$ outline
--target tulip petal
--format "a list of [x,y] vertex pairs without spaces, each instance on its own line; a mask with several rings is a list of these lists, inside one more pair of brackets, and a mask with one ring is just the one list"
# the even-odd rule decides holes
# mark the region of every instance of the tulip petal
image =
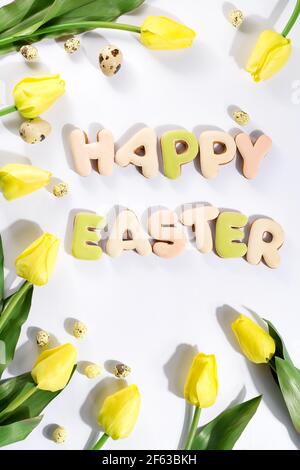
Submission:
[[140,407],[141,398],[138,389],[135,385],[131,385],[107,397],[104,402],[99,415],[98,421],[99,425],[103,427],[105,433],[115,440],[128,437],[132,431],[138,418]]
[[254,81],[258,82],[262,80],[267,80],[277,73],[287,62],[290,56],[292,48],[291,41],[280,34],[271,30],[267,30],[262,32],[251,55],[247,64],[246,69],[253,77]]
[[65,90],[65,82],[60,77],[60,75],[47,75],[49,76],[28,77],[19,82],[14,88],[13,92],[15,103],[15,105],[20,113],[27,119],[32,119],[37,117],[51,107],[58,98],[64,94]]
[[0,187],[5,198],[10,201],[22,197],[48,185],[52,175],[49,171],[46,171],[30,165],[20,164],[8,164],[0,169]]
[[194,359],[185,384],[184,392],[184,396],[187,401],[194,406],[202,408],[206,408],[211,406],[215,403],[218,391],[217,363],[214,355],[206,355],[200,352]]
[[23,252],[18,256],[15,262],[16,270],[18,275],[35,285],[41,286],[47,283],[52,273],[56,261],[59,248],[60,240],[56,237],[48,233],[46,233],[34,242]]
[[141,30],[141,43],[148,48],[156,50],[166,50],[186,48],[191,47],[196,34],[193,30],[184,25],[162,16],[158,17],[154,16],[149,16],[142,25]]
[[31,372],[32,377],[40,390],[44,390],[52,392],[56,392],[63,389],[67,385],[77,359],[77,352],[74,346],[70,344],[66,344],[61,346],[42,352],[38,358]]
[[232,324],[232,329],[239,343],[241,349],[244,354],[251,362],[259,364],[262,363],[267,363],[274,355],[276,348],[275,341],[264,329],[247,317],[241,314]]

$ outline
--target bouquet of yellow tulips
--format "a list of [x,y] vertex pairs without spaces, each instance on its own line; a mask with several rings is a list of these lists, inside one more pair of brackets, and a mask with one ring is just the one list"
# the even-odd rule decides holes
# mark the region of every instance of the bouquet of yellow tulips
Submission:
[[145,2],[142,0],[112,0],[108,1],[98,0],[43,0],[33,0],[29,2],[22,0],[16,0],[0,9],[0,55],[19,49],[25,44],[30,44],[45,38],[56,38],[92,30],[98,28],[106,28],[132,32],[140,35],[141,43],[145,46],[152,49],[176,49],[190,47],[196,34],[190,28],[164,17],[149,16],[141,26],[116,23],[115,21],[118,17],[135,9]]
[[70,344],[67,344],[42,352],[38,358],[31,372],[9,379],[0,382],[0,447],[25,439],[35,428],[39,424],[42,419],[41,412],[67,385],[76,367],[76,361],[77,353],[75,348]]
[[[41,412],[67,384],[75,369],[77,352],[72,345],[67,344],[41,353],[30,373],[0,381],[0,447],[25,439],[32,430],[38,425],[42,418]],[[22,326],[27,319],[30,309],[34,285],[45,285],[48,281],[54,267],[58,253],[59,241],[55,236],[45,233],[18,256],[15,262],[17,274],[25,280],[16,292],[7,298],[4,297],[4,260],[2,244],[0,236],[0,377],[13,359]]]

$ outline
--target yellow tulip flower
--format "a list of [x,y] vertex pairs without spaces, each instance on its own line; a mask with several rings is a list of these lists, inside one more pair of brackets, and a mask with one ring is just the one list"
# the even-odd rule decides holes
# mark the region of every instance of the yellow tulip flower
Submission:
[[34,381],[37,385],[38,389],[52,392],[56,392],[63,389],[67,384],[69,380],[77,359],[77,352],[75,347],[69,343],[61,346],[42,352],[38,358],[32,370],[31,374]]
[[216,359],[214,355],[206,355],[203,353],[199,353],[194,359],[185,384],[184,393],[184,397],[190,404],[200,408],[206,408],[212,406],[216,400],[218,389],[218,383]]
[[51,173],[30,165],[22,164],[8,164],[0,169],[0,187],[5,198],[10,201],[22,197],[48,185],[52,176]]
[[41,237],[34,242],[23,252],[18,256],[15,262],[15,265],[18,276],[23,278],[35,285],[41,286],[47,284],[53,270],[57,257],[60,241],[57,237],[48,233],[44,233]]
[[160,17],[154,16],[148,16],[141,27],[141,43],[148,48],[156,50],[181,49],[191,47],[196,34],[193,30],[168,18],[161,16]]
[[138,418],[140,407],[141,399],[139,391],[136,385],[131,385],[106,398],[101,409],[98,420],[99,425],[103,427],[105,434],[115,440],[122,439],[128,437],[132,431]]
[[32,119],[37,117],[46,111],[51,107],[58,98],[64,94],[65,90],[65,82],[60,77],[60,75],[49,75],[47,76],[28,77],[19,82],[14,88],[13,92],[16,108],[25,118]]
[[274,339],[261,327],[246,316],[240,315],[232,324],[232,329],[239,343],[241,349],[245,356],[252,362],[257,364],[266,363],[273,357],[276,349],[276,345]]
[[279,71],[287,63],[292,51],[291,41],[282,35],[271,30],[267,30],[262,32],[251,55],[247,64],[246,69],[252,76],[255,82],[269,79]]

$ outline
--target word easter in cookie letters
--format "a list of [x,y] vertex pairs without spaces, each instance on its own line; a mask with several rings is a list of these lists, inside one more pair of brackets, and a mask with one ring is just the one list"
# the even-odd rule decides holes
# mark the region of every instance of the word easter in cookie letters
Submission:
[[[232,161],[236,156],[238,151],[243,161],[243,175],[249,179],[254,179],[258,174],[261,163],[272,147],[272,140],[267,136],[262,134],[253,142],[250,136],[245,133],[239,133],[235,138],[223,131],[217,130],[209,130],[202,132],[199,137],[193,133],[183,129],[179,129],[165,132],[161,137],[160,142],[164,173],[167,178],[176,179],[181,176],[181,167],[199,158],[202,175],[209,180],[217,177],[222,166]],[[85,132],[79,129],[73,130],[70,135],[70,146],[76,172],[82,176],[89,176],[92,170],[92,160],[96,160],[99,173],[104,176],[108,176],[112,174],[115,163],[123,167],[131,164],[139,167],[144,177],[153,178],[159,174],[158,138],[154,129],[145,126],[133,136],[120,148],[116,152],[114,138],[110,130],[104,129],[98,132],[96,142],[90,143]]]
[[[186,205],[179,215],[175,212],[167,209],[149,211],[146,233],[134,212],[128,209],[122,209],[116,215],[107,239],[105,251],[110,257],[119,257],[124,251],[133,250],[141,256],[147,256],[153,253],[162,258],[169,259],[174,258],[182,254],[188,246],[187,228],[192,229],[197,251],[204,254],[214,251],[222,258],[238,258],[245,257],[248,263],[256,265],[263,261],[269,268],[278,268],[281,262],[279,251],[284,241],[284,231],[276,221],[264,217],[256,219],[249,228],[249,235],[246,243],[244,230],[248,222],[248,217],[242,213],[230,211],[220,212],[218,208],[211,205]],[[75,216],[72,246],[72,253],[75,258],[82,260],[98,260],[102,257],[101,238],[101,230],[107,226],[105,217],[89,212],[80,212]],[[215,224],[214,231],[211,224]]]

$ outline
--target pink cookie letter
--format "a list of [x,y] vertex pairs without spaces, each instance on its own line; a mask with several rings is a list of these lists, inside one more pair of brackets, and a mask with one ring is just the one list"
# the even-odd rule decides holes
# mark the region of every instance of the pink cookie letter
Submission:
[[153,246],[153,251],[157,256],[170,259],[178,256],[185,250],[186,244],[186,238],[182,229],[178,222],[178,217],[174,212],[167,210],[162,210],[154,213],[148,220],[148,232],[154,239],[159,241],[155,242]]
[[[256,220],[252,225],[250,232],[248,244],[247,261],[251,264],[258,264],[263,258],[266,264],[271,268],[277,268],[280,264],[280,256],[278,252],[284,241],[284,233],[282,228],[278,223],[273,220],[264,218]],[[272,238],[269,240],[265,239],[268,235]]]
[[89,144],[87,136],[83,131],[76,129],[71,132],[70,137],[70,145],[76,172],[81,176],[88,176],[92,170],[91,160],[98,160],[98,167],[99,173],[105,176],[109,176],[113,172],[114,158],[114,140],[111,132],[105,129],[97,133],[97,142]]
[[259,169],[261,162],[270,150],[272,146],[272,141],[269,137],[265,135],[261,135],[253,145],[249,135],[241,133],[237,135],[235,141],[244,163],[243,166],[243,173],[246,178],[250,179],[254,179],[258,175]]

